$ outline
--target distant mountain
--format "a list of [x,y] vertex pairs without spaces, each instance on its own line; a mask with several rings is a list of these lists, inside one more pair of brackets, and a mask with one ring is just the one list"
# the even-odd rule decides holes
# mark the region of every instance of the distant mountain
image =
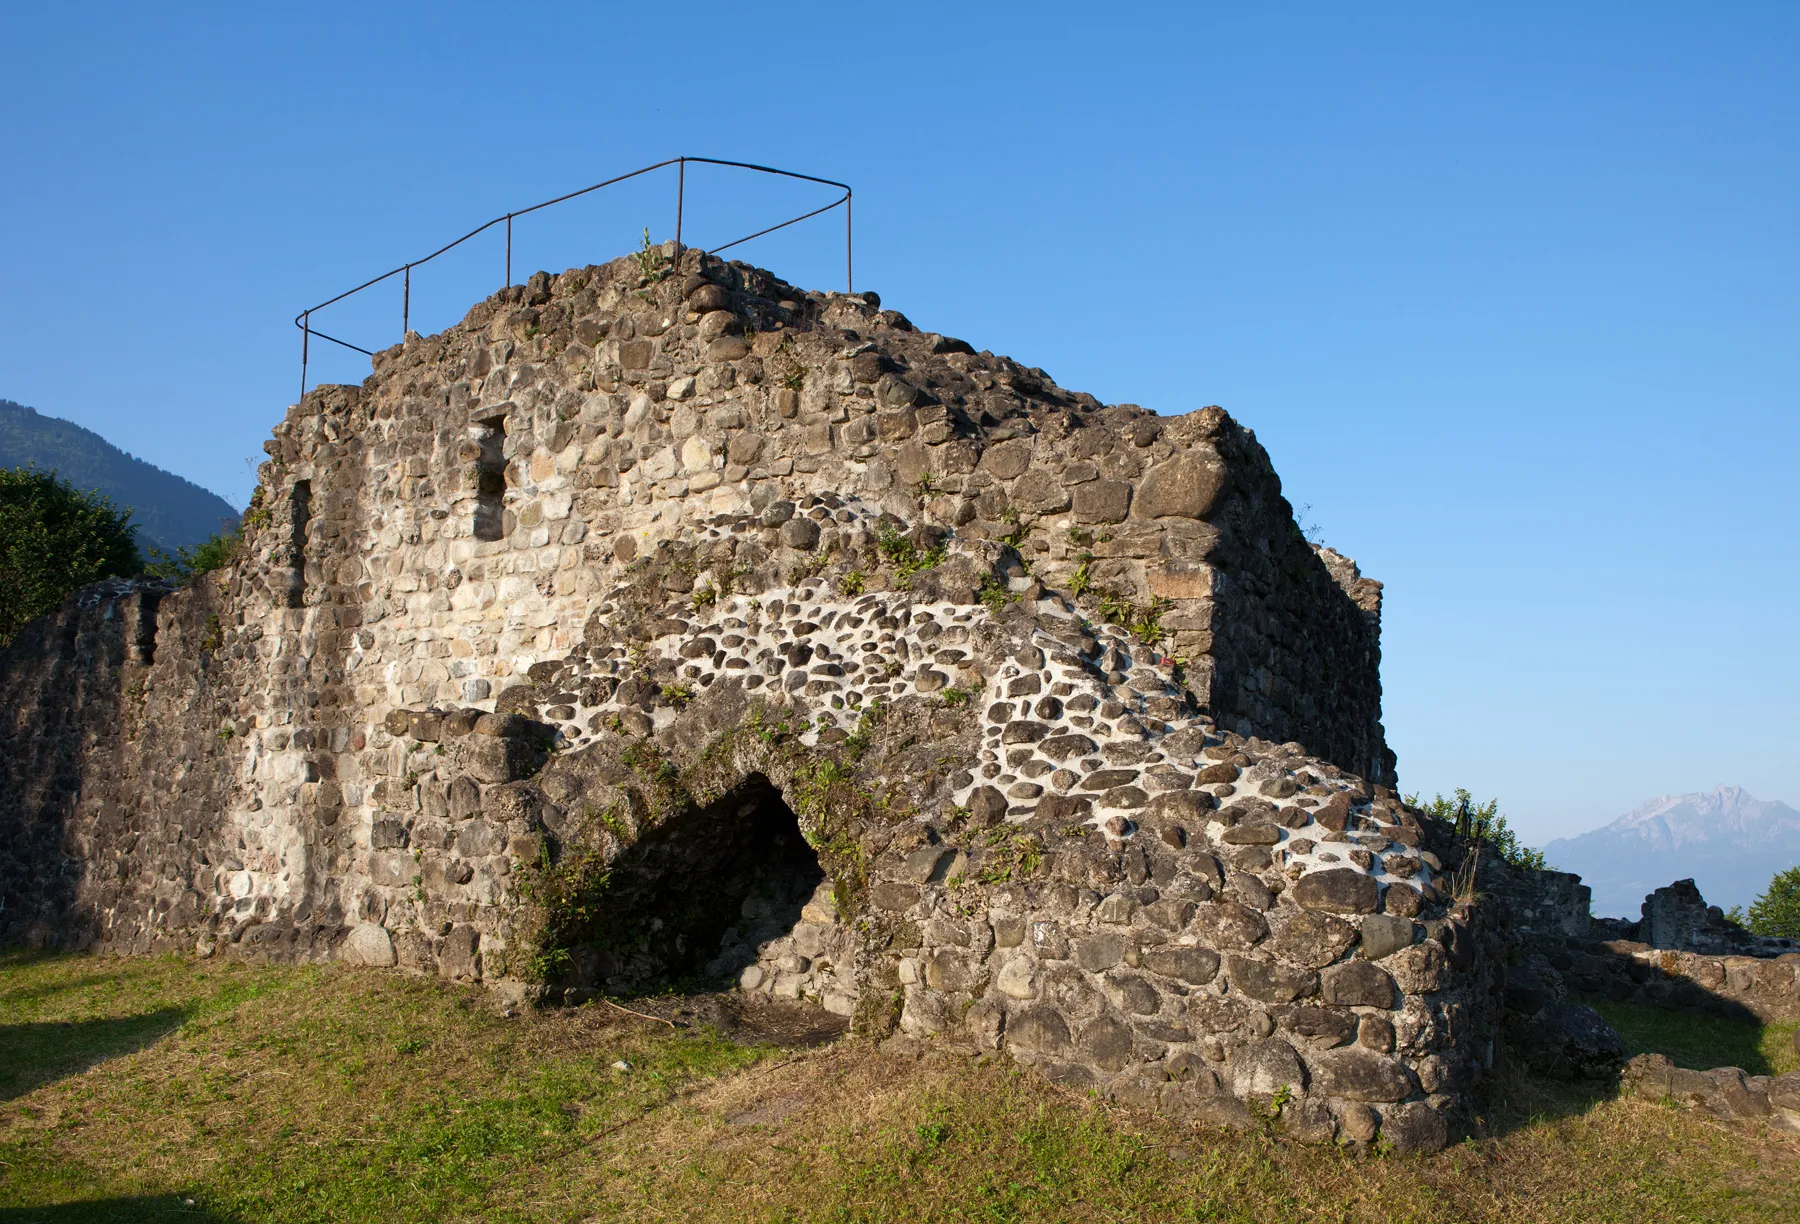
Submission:
[[24,405],[0,398],[0,469],[32,464],[54,471],[80,489],[104,492],[118,507],[131,507],[141,549],[155,546],[167,551],[199,544],[216,532],[236,526],[239,513],[221,497],[185,479],[125,453],[94,432],[67,421],[43,415]]
[[1725,908],[1748,904],[1764,891],[1773,875],[1800,862],[1800,812],[1780,802],[1759,801],[1738,786],[1721,786],[1713,791],[1654,799],[1602,828],[1573,838],[1553,840],[1543,850],[1554,868],[1578,873],[1593,890],[1593,914],[1637,919],[1644,897],[1656,888],[1684,878],[1694,878],[1707,902]]

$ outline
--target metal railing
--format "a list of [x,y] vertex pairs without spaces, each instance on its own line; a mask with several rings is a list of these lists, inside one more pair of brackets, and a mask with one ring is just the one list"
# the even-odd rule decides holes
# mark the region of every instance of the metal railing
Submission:
[[511,285],[513,219],[673,165],[678,168],[674,268],[679,269],[682,250],[686,166],[689,162],[737,168],[840,188],[845,194],[828,204],[709,250],[717,253],[843,206],[845,213],[846,292],[853,292],[851,189],[847,183],[749,163],[681,155],[497,217],[423,257],[404,264],[303,311],[295,317],[294,323],[302,332],[301,397],[305,395],[312,336],[373,358],[374,352],[312,328],[310,320],[315,313],[398,276],[402,278],[402,341],[410,329],[410,293],[411,271],[502,223],[506,226],[505,288]]

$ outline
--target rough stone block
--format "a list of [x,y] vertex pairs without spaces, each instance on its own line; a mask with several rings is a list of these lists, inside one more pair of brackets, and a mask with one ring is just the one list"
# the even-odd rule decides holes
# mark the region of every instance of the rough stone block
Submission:
[[1417,1090],[1417,1079],[1403,1062],[1361,1046],[1346,1046],[1309,1053],[1307,1060],[1313,1089],[1323,1095],[1367,1103],[1398,1102]]
[[1354,960],[1324,970],[1321,976],[1322,985],[1321,996],[1327,1003],[1344,1006],[1363,1006],[1387,1009],[1394,1004],[1395,981],[1379,967],[1365,960]]
[[1305,1070],[1300,1058],[1291,1045],[1277,1037],[1243,1044],[1230,1054],[1227,1066],[1227,1078],[1232,1092],[1239,1099],[1269,1101],[1284,1088],[1294,1095],[1304,1094],[1307,1082]]
[[391,937],[383,927],[369,923],[360,923],[353,926],[338,951],[339,959],[349,964],[383,968],[394,966],[398,962]]
[[1375,913],[1379,902],[1379,886],[1372,876],[1347,868],[1308,871],[1294,884],[1293,893],[1298,903],[1306,908],[1348,914]]
[[1142,479],[1133,511],[1134,517],[1149,518],[1172,516],[1199,519],[1209,514],[1226,486],[1228,478],[1225,466],[1215,453],[1208,449],[1198,449],[1192,452],[1176,456],[1151,468]]

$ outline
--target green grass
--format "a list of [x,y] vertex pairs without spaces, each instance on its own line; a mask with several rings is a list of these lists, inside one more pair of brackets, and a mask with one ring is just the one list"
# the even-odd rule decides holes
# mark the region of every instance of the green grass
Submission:
[[1476,1137],[1432,1159],[1375,1158],[1293,1145],[1271,1133],[1229,1135],[1118,1111],[1005,1065],[930,1054],[920,1061],[851,1041],[797,1054],[735,1044],[708,1030],[672,1030],[598,1006],[505,1018],[485,992],[391,972],[327,967],[250,967],[212,962],[0,956],[0,1059],[11,1099],[0,1100],[0,1222],[97,1220],[320,1221],[720,1221],[849,1222],[1166,1221],[1519,1222],[1782,1221],[1800,1218],[1794,1150],[1680,1110],[1503,1078]]
[[[231,1218],[282,1221],[473,1218],[509,1183],[540,1163],[563,1158],[697,1078],[754,1063],[766,1053],[701,1032],[647,1043],[628,1030],[598,1047],[580,1040],[581,1025],[502,1020],[479,994],[406,977],[313,968],[256,969],[163,961],[8,960],[0,965],[0,1062],[36,1067],[39,1080],[70,1073],[111,1052],[113,1062],[22,1099],[0,1127],[0,1204],[37,1206],[100,1197],[156,1212],[171,1191]],[[91,1028],[100,1020],[125,1025],[135,1042]],[[58,1024],[19,1019],[31,1013],[56,1017]]]
[[1764,1025],[1756,1022],[1683,1012],[1626,1002],[1590,998],[1587,1002],[1607,1020],[1619,1034],[1629,1056],[1650,1052],[1663,1054],[1682,1067],[1698,1070],[1735,1066],[1752,1075],[1776,1075],[1800,1069],[1800,1057],[1795,1056],[1794,1035],[1800,1025],[1790,1022]]
[[235,1007],[291,980],[298,971],[255,971],[241,965],[220,965],[215,973],[197,974],[192,963],[176,958],[107,961],[18,953],[0,954],[0,1101],[10,1100],[41,1084],[153,1043],[195,1017]]

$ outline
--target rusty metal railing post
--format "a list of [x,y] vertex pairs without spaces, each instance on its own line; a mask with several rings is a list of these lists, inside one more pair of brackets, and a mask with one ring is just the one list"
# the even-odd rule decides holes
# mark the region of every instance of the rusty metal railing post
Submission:
[[852,216],[851,191],[846,187],[845,201],[846,221],[846,273],[847,295],[853,293],[852,229]]
[[512,226],[513,214],[509,213],[506,216],[506,242],[505,265],[505,277],[503,288],[509,288],[512,282],[510,272],[512,253]]
[[402,343],[404,343],[409,330],[410,312],[410,264],[405,267],[403,282],[403,318]]
[[300,398],[305,398],[309,355],[310,325],[310,310],[303,313],[303,340],[302,363],[302,375],[300,391]]
[[[677,219],[673,267],[675,276],[679,279],[681,257],[685,186],[685,172],[686,156],[678,160],[678,188]],[[679,284],[677,290],[677,303],[680,299]]]

